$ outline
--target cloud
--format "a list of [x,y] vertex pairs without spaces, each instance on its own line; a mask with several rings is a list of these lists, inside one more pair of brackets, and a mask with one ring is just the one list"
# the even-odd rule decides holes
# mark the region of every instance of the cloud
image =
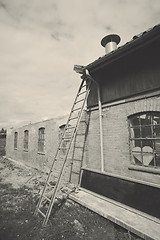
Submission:
[[30,1],[24,0],[0,0],[0,26],[1,30],[0,59],[0,82],[1,86],[0,91],[0,109],[3,114],[0,120],[0,126],[8,126],[12,124],[34,121],[39,121],[44,118],[48,118],[55,117],[69,113],[73,101],[81,80],[79,76],[73,72],[73,68],[74,64],[79,64],[86,65],[104,54],[104,50],[99,43],[103,36],[112,33],[118,33],[122,39],[121,44],[123,44],[135,35],[157,24],[160,19],[160,5],[159,0],[137,0],[133,1],[127,0],[92,0],[83,0],[79,1],[71,0],[61,0],[57,1],[53,0],[34,0]]

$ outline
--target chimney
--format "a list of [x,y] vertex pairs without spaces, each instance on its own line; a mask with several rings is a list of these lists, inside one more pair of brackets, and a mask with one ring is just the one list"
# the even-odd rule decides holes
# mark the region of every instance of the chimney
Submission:
[[105,36],[101,41],[101,45],[106,48],[105,49],[106,54],[107,54],[117,49],[117,45],[118,45],[121,39],[120,39],[119,35],[113,34],[112,34]]

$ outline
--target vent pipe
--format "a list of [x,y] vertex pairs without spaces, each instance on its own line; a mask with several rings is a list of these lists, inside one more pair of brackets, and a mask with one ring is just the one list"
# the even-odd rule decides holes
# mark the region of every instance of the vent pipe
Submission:
[[101,45],[106,48],[105,49],[106,54],[107,54],[117,49],[117,45],[119,44],[120,40],[121,40],[119,35],[115,34],[111,34],[106,36],[101,40]]

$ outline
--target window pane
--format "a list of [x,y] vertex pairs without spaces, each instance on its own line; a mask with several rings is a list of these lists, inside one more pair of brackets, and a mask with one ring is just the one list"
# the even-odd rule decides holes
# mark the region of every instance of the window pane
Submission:
[[14,135],[14,148],[17,148],[18,136],[18,132],[15,132]]
[[28,143],[29,131],[27,130],[25,131],[24,132],[24,149],[26,149],[27,151],[28,147]]
[[158,154],[157,152],[156,157],[156,166],[159,167],[160,167],[160,153]]
[[140,125],[146,125],[146,114],[141,115],[139,116],[140,120]]
[[154,156],[153,149],[149,146],[144,146],[142,149],[143,161],[143,165],[146,166],[150,165],[154,165]]
[[140,138],[140,128],[138,127],[133,127],[135,128],[131,128],[131,138]]
[[155,140],[154,143],[154,147],[156,152],[160,153],[160,140]]
[[147,125],[151,125],[152,123],[152,115],[149,111],[149,113],[146,113],[145,124]]
[[40,128],[39,131],[38,147],[38,152],[44,152],[44,148],[45,134],[45,128]]
[[152,148],[153,150],[153,141],[151,140],[146,140],[148,139],[144,140],[144,139],[140,142],[142,142],[142,146],[141,144],[142,147],[148,146]]
[[131,121],[130,119],[131,126],[138,126],[139,124],[139,116],[132,116]]
[[144,126],[146,127],[142,126],[141,129],[142,134],[142,138],[152,138],[153,136],[152,135],[152,131],[151,126]]
[[160,126],[158,125],[154,125],[153,127],[154,137],[156,138],[160,138]]
[[142,156],[141,147],[135,146],[137,147],[134,147],[132,151],[133,156],[134,160],[133,158],[135,164],[142,165]]
[[153,116],[153,124],[155,125],[160,124],[160,113],[155,113]]

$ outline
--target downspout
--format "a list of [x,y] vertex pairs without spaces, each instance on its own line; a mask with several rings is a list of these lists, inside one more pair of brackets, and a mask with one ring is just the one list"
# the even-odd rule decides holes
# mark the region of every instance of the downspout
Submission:
[[94,80],[94,79],[90,74],[88,70],[85,66],[78,65],[74,65],[74,71],[75,71],[80,74],[82,74],[82,77],[80,78],[85,78],[89,79],[96,84],[97,88],[98,98],[99,117],[100,136],[100,148],[101,164],[101,172],[104,172],[104,154],[103,145],[104,147],[103,142],[103,134],[102,117],[102,107],[100,91],[100,84]]
[[99,114],[99,118],[100,134],[100,142],[101,158],[101,171],[104,172],[104,157],[103,142],[103,132],[102,117],[103,117],[102,112],[102,106],[101,99],[100,90],[100,86],[97,82],[97,86],[98,100]]
[[[100,148],[101,164],[101,172],[104,172],[104,152],[103,145],[104,147],[103,142],[103,132],[102,117],[103,117],[102,112],[101,94],[100,93],[100,84],[96,81],[91,76],[89,73],[89,71],[88,74],[86,74],[86,71],[85,71],[86,77],[87,77],[96,84],[97,88],[98,98],[98,103],[99,115],[99,119],[100,135]],[[87,71],[89,70],[86,69],[84,70],[88,70]]]

